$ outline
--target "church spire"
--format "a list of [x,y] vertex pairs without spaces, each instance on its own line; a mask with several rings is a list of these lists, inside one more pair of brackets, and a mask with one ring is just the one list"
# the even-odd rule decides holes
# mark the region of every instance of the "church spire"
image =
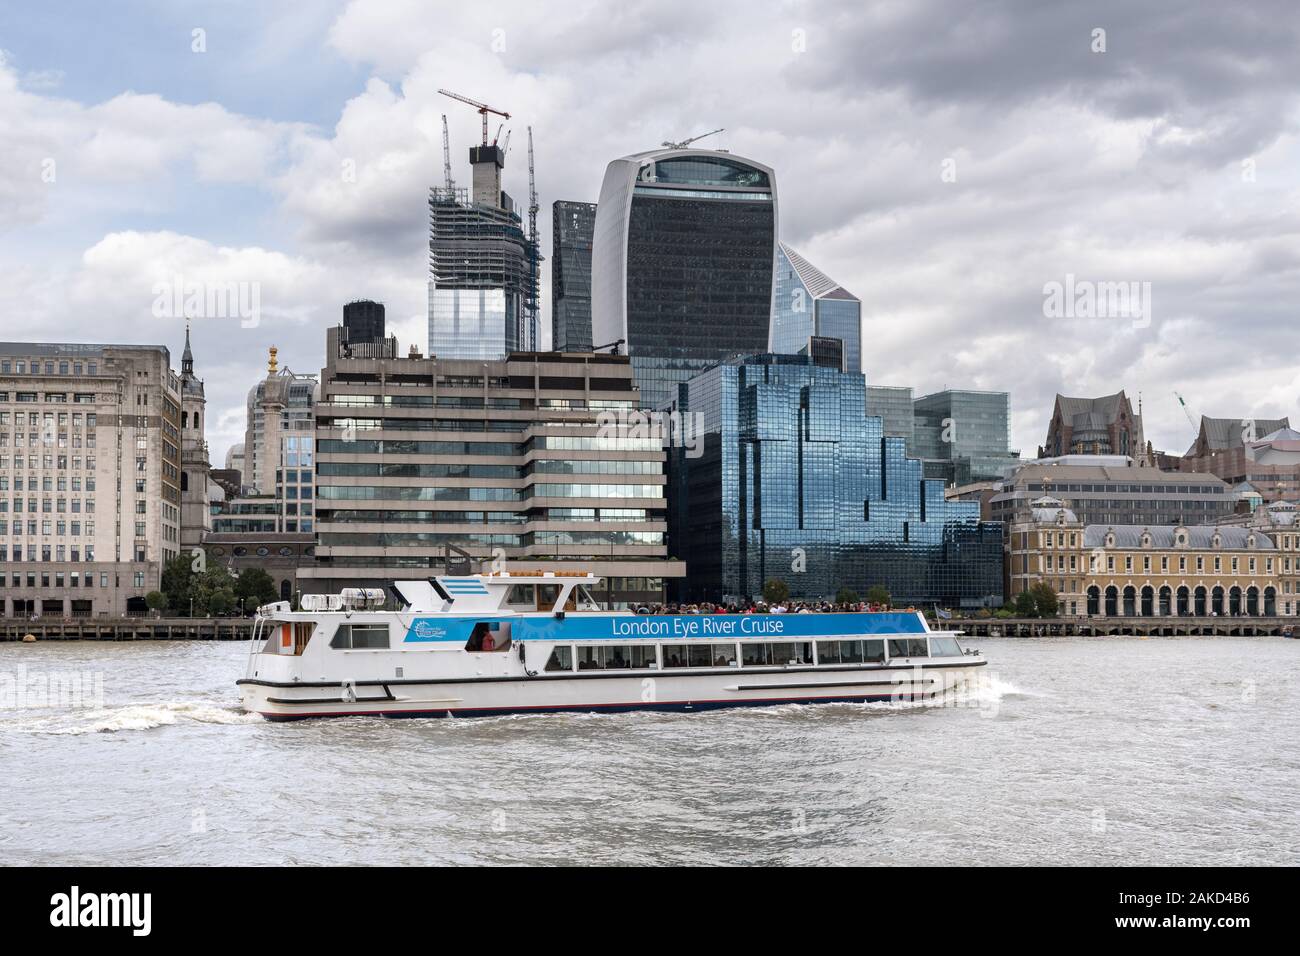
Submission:
[[193,357],[190,340],[190,325],[187,320],[186,331],[185,345],[182,358],[182,374],[188,376],[193,376]]

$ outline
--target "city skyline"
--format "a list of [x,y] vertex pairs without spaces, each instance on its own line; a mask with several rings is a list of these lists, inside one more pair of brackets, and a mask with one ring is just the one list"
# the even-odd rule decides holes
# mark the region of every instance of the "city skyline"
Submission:
[[[246,390],[257,380],[270,344],[295,371],[319,372],[321,334],[354,298],[383,300],[401,347],[424,344],[426,191],[441,180],[441,114],[450,123],[454,177],[468,181],[464,150],[478,139],[478,116],[435,93],[445,85],[513,112],[504,188],[525,196],[524,125],[534,126],[540,200],[594,201],[609,160],[722,125],[728,129],[706,143],[770,165],[782,182],[781,238],[862,298],[867,383],[911,386],[917,396],[949,388],[1010,391],[1012,444],[1027,454],[1041,442],[1055,395],[1142,394],[1147,436],[1156,447],[1181,454],[1195,437],[1172,393],[1182,391],[1197,415],[1284,418],[1297,410],[1300,381],[1272,356],[1287,351],[1295,277],[1296,103],[1285,16],[1200,10],[1176,23],[1114,3],[1017,19],[1004,7],[983,8],[975,24],[926,7],[851,19],[848,7],[819,3],[745,21],[725,9],[561,16],[520,5],[419,17],[409,3],[358,2],[275,16],[253,7],[107,11],[88,5],[47,30],[39,17],[0,12],[0,107],[14,119],[9,161],[0,171],[0,253],[11,266],[4,296],[11,340],[164,343],[178,368],[185,321],[153,314],[173,283],[256,283],[259,320],[194,317],[195,374],[206,381],[213,462],[241,438]],[[1131,320],[1048,315],[1047,286],[1150,282],[1146,314]],[[718,101],[707,78],[720,71],[762,95]],[[544,263],[541,328],[549,344],[551,263]],[[138,50],[103,70],[104,46]],[[543,253],[550,254],[550,216],[541,216]]]

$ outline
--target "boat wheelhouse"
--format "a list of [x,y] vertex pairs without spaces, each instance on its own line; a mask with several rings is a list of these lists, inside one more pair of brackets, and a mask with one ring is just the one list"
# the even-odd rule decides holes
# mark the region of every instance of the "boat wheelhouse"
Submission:
[[792,703],[929,700],[965,683],[985,659],[960,647],[954,632],[931,631],[920,612],[647,615],[600,610],[590,593],[599,579],[587,573],[504,572],[397,582],[391,587],[403,610],[384,610],[388,595],[377,589],[346,589],[338,595],[304,595],[299,611],[282,601],[258,609],[246,676],[239,681],[244,708],[272,719],[369,714],[388,716],[479,716],[508,713],[574,711],[693,710]]

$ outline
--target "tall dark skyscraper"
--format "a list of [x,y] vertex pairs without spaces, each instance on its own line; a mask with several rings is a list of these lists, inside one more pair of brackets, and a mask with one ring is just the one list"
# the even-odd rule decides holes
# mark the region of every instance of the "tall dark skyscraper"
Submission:
[[644,407],[659,407],[676,396],[676,386],[722,359],[769,350],[778,223],[776,182],[771,168],[723,151],[664,148],[617,159],[607,166],[597,208],[593,241],[592,332],[597,345],[624,338]]
[[558,351],[589,351],[594,345],[592,338],[591,292],[592,274],[592,247],[596,213],[596,204],[568,201],[555,201],[553,205],[552,258],[552,348]]
[[345,304],[343,312],[343,325],[347,332],[347,342],[352,345],[367,343],[378,343],[385,338],[385,308],[383,304],[369,300],[358,300]]

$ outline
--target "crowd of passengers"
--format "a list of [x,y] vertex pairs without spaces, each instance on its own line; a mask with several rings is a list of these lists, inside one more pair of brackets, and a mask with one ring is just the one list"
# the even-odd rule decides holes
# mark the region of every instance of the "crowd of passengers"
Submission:
[[789,601],[770,604],[759,602],[716,604],[706,602],[685,604],[671,603],[639,606],[634,610],[639,614],[663,615],[686,614],[757,614],[857,612],[890,610],[887,606],[864,602],[848,603],[835,603],[827,601]]

